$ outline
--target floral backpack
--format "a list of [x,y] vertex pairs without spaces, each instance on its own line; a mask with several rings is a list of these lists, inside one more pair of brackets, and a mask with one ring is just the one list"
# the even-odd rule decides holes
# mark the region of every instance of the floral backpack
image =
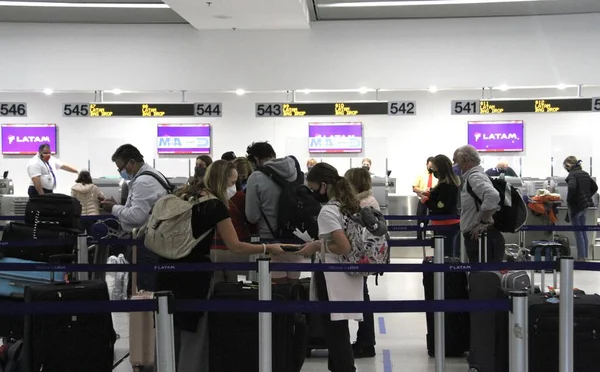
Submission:
[[[387,225],[381,212],[370,207],[364,207],[357,214],[343,216],[344,224],[344,230],[351,245],[351,249],[349,253],[342,255],[337,255],[338,262],[345,264],[384,264],[389,262],[389,251],[387,241]],[[366,276],[378,273],[370,272],[347,272],[347,274],[354,276]],[[329,204],[340,206],[339,202],[332,200]]]

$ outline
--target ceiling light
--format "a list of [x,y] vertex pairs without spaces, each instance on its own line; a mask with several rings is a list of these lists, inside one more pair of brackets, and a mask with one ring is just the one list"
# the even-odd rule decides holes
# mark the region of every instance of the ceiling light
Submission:
[[358,90],[360,94],[365,94],[369,92],[370,91],[371,91],[370,89],[365,87],[362,87]]
[[83,3],[75,2],[71,3],[67,2],[50,2],[42,1],[44,2],[21,1],[0,1],[0,7],[42,7],[65,8],[114,8],[137,9],[170,9],[169,5],[162,3],[157,4],[155,3]]
[[454,5],[477,4],[509,3],[544,1],[542,0],[413,0],[407,0],[405,1],[374,1],[352,2],[343,2],[327,4],[319,4],[318,8],[340,8],[363,7],[387,7],[410,6],[441,5]]
[[119,95],[123,93],[123,91],[119,89],[115,89],[111,90],[107,91],[107,92],[117,95]]
[[47,88],[43,90],[43,93],[47,95],[51,95],[55,92],[52,89],[48,88]]
[[312,92],[308,89],[301,89],[303,90],[299,90],[299,92],[306,94],[310,94]]
[[567,88],[567,85],[565,84],[561,84],[563,83],[560,84],[556,87],[560,90],[563,90]]
[[434,93],[436,93],[438,90],[437,86],[433,86],[435,85],[431,86],[428,88],[429,92]]
[[509,89],[508,85],[504,84],[502,84],[499,88],[499,90],[504,92],[505,91],[509,90]]
[[243,89],[238,89],[234,92],[239,96],[242,96],[247,92]]

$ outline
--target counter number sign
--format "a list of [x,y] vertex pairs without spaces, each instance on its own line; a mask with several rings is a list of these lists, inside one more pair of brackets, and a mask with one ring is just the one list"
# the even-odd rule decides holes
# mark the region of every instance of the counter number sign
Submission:
[[476,115],[480,113],[480,100],[452,100],[451,103],[451,114],[456,115]]
[[388,115],[396,116],[397,115],[416,115],[416,101],[389,101],[388,104]]
[[222,117],[222,103],[194,103],[194,116],[199,117]]
[[63,105],[63,112],[62,110],[63,117],[89,117],[89,103],[67,103]]
[[594,97],[596,98],[592,98],[592,111],[595,112],[600,112],[600,97]]
[[0,103],[0,117],[27,117],[27,103],[16,103],[12,102],[10,103]]
[[282,104],[278,103],[256,103],[256,117],[279,117],[283,116]]

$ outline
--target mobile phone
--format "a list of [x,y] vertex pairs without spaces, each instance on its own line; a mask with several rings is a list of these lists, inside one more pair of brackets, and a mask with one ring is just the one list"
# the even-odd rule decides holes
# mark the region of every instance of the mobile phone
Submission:
[[296,252],[302,249],[303,246],[301,245],[291,245],[287,244],[285,245],[280,245],[281,248],[286,252]]

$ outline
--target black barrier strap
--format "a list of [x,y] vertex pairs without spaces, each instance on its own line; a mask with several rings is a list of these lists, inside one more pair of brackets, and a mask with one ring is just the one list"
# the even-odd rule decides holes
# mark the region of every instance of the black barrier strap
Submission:
[[[379,313],[426,312],[469,312],[492,311],[509,311],[511,303],[507,300],[500,300],[482,301],[478,300],[394,301],[372,301],[368,302],[360,301],[355,302],[345,301],[320,302],[302,301],[243,301],[221,300],[174,300],[175,312],[237,312],[316,313],[352,313],[375,312]],[[22,315],[33,314],[70,314],[115,313],[148,312],[157,310],[157,302],[153,300],[123,300],[119,301],[86,301],[11,303],[4,303],[0,308],[0,314]]]
[[461,218],[457,215],[426,215],[422,216],[402,215],[385,215],[384,218],[390,221],[418,221],[437,220],[441,221],[446,220],[451,220]]

